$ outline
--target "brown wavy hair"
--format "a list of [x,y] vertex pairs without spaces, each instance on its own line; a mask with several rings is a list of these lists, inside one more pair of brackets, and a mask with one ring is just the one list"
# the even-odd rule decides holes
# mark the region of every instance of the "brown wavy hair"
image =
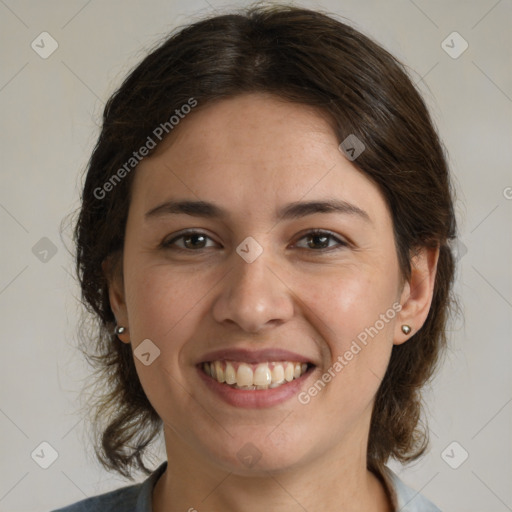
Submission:
[[115,319],[109,303],[107,280],[101,265],[107,257],[120,264],[132,182],[136,167],[104,194],[97,191],[132,157],[133,151],[143,146],[153,131],[193,96],[201,107],[214,101],[250,92],[268,92],[292,102],[315,108],[329,119],[340,142],[352,133],[364,143],[366,150],[352,163],[378,186],[391,210],[398,258],[403,278],[409,278],[411,255],[420,247],[440,247],[440,252],[431,308],[423,327],[405,343],[393,347],[389,366],[377,393],[371,421],[367,455],[367,468],[379,470],[390,456],[404,463],[423,455],[428,443],[428,430],[420,419],[422,411],[421,388],[432,376],[446,342],[445,330],[452,300],[454,260],[449,243],[456,233],[452,188],[445,153],[427,109],[404,66],[377,43],[331,14],[285,5],[253,5],[247,8],[208,18],[177,29],[147,55],[109,99],[104,109],[102,129],[88,164],[74,235],[76,247],[76,269],[81,287],[82,301],[94,319],[84,320],[79,334],[84,354],[96,370],[94,399],[88,405],[95,434],[95,452],[103,466],[130,478],[133,469],[151,473],[143,460],[163,423],[145,395],[136,373],[131,345],[120,342],[114,334]]

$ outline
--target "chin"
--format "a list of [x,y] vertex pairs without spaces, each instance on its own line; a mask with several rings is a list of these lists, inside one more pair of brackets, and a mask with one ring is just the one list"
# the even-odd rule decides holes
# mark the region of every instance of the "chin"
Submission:
[[[252,435],[246,432],[227,438],[221,443],[203,447],[210,452],[208,458],[225,470],[241,476],[268,476],[268,472],[281,472],[291,469],[307,456],[298,447],[310,447],[311,443],[303,439],[295,438],[288,433],[283,437],[282,432],[267,434],[275,428],[275,425],[270,428],[258,428],[258,432]],[[261,434],[262,429],[265,433]]]

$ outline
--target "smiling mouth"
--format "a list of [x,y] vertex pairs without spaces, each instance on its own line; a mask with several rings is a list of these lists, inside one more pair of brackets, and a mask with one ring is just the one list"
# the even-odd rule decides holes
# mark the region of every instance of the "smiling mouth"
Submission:
[[285,361],[273,362],[265,362],[257,364],[252,364],[236,361],[211,361],[200,364],[200,367],[204,373],[218,382],[229,386],[235,389],[246,390],[263,390],[276,388],[288,383],[299,378],[315,366],[310,363],[305,363]]

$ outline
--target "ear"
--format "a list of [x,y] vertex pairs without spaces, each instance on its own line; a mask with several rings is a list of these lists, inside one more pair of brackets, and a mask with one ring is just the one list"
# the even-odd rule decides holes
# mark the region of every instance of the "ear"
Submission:
[[[428,315],[432,301],[439,253],[439,247],[431,248],[425,247],[421,247],[414,255],[411,260],[411,274],[409,279],[405,284],[402,291],[400,301],[402,308],[398,316],[398,320],[395,327],[394,345],[398,345],[403,343],[412,337],[423,325]],[[408,325],[412,330],[406,335],[402,330],[402,325]]]
[[122,255],[117,254],[109,255],[102,263],[102,270],[107,280],[108,286],[109,302],[116,319],[117,325],[125,327],[126,331],[122,334],[118,334],[118,338],[125,343],[130,343],[128,317],[125,297],[122,264]]

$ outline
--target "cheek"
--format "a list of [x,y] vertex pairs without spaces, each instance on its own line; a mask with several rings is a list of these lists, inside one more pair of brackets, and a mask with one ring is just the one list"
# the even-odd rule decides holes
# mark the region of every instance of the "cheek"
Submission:
[[191,412],[196,405],[187,386],[186,368],[183,363],[186,341],[196,336],[200,311],[199,307],[209,287],[202,283],[197,274],[187,272],[171,271],[168,265],[127,265],[125,287],[133,351],[144,340],[149,339],[157,346],[160,352],[157,358],[148,367],[134,358],[138,376],[148,398],[159,415],[172,425],[179,423],[175,411],[185,408]]
[[148,266],[134,267],[126,284],[127,305],[131,332],[137,342],[146,338],[153,340],[163,351],[168,347],[177,348],[180,340],[187,340],[187,326],[191,326],[195,320],[194,312],[199,311],[198,306],[205,295],[208,288],[198,279],[198,275],[190,272],[181,273],[177,271],[170,271],[168,264]]
[[[396,289],[384,283],[359,277],[350,279],[346,277],[339,286],[324,286],[317,280],[315,285],[312,281],[303,291],[309,291],[308,307],[311,311],[310,321],[330,351],[330,357],[325,358],[325,366],[319,368],[314,379],[302,391],[298,399],[301,404],[307,404],[316,423],[319,418],[327,418],[331,425],[336,424],[336,429],[325,431],[325,438],[335,442],[338,436],[369,414],[370,408],[387,368],[393,344],[393,326],[396,313],[392,307],[396,294]],[[381,320],[381,313],[387,321]]]
[[309,279],[302,276],[299,295],[307,306],[304,310],[321,339],[326,342],[330,354],[325,367],[321,368],[318,377],[326,376],[331,382],[329,395],[336,394],[336,400],[329,400],[333,408],[346,407],[353,402],[355,408],[363,407],[371,401],[386,371],[393,344],[394,325],[396,320],[397,280],[391,271],[387,273],[369,274],[352,270],[333,274],[327,279]]
[[[300,296],[308,306],[306,310],[311,310],[316,318],[315,325],[322,327],[325,334],[325,339],[330,340],[333,345],[341,350],[352,340],[362,333],[375,326],[379,332],[388,333],[392,331],[393,318],[396,314],[392,306],[397,299],[397,291],[396,282],[391,275],[385,279],[353,272],[330,276],[323,279],[310,279],[301,277],[301,289]],[[386,321],[381,320],[383,314]]]

